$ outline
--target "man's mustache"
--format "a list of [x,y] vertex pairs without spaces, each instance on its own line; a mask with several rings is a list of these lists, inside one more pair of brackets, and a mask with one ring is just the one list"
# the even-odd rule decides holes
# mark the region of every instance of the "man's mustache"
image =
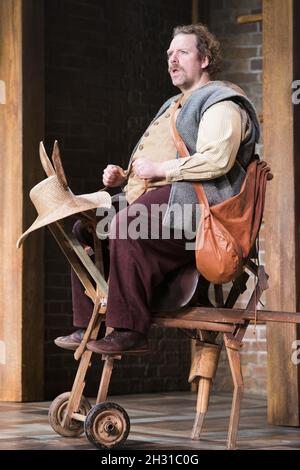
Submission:
[[176,66],[171,66],[173,67],[169,67],[168,72],[170,73],[176,70],[177,71],[179,71],[184,70],[180,67]]

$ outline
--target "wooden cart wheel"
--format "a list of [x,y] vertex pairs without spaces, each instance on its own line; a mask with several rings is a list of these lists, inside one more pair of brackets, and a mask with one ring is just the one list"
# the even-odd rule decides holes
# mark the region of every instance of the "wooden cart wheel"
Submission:
[[[67,427],[63,427],[62,424],[70,396],[72,392],[66,392],[56,397],[50,406],[48,414],[49,422],[55,432],[65,437],[77,437],[81,435],[84,430],[84,426],[83,422],[72,419]],[[83,396],[82,396],[79,408],[77,412],[86,416],[90,410],[91,406],[87,399]]]
[[103,449],[107,448],[110,449],[119,446],[126,441],[130,430],[130,421],[127,412],[122,407],[115,403],[111,402],[103,402],[94,406],[89,412],[84,423],[84,427],[87,438],[92,443],[98,448]]

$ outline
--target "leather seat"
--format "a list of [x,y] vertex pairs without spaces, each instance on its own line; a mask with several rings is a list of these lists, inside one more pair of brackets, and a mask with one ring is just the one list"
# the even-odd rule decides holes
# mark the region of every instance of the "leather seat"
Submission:
[[165,312],[177,310],[187,305],[195,294],[199,278],[199,274],[195,267],[191,265],[187,265],[168,275],[164,281],[157,290],[152,300],[150,308],[152,312],[164,311]]

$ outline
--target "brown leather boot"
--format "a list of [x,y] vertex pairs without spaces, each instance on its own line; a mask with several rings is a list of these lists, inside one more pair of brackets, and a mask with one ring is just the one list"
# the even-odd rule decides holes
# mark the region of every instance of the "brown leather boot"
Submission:
[[147,338],[144,334],[137,332],[129,330],[123,330],[115,330],[104,338],[96,341],[95,340],[87,342],[87,349],[100,354],[141,354],[149,351],[149,348]]
[[83,338],[85,331],[85,329],[79,329],[77,330],[71,334],[66,336],[61,336],[55,339],[54,342],[58,347],[69,350],[76,350]]

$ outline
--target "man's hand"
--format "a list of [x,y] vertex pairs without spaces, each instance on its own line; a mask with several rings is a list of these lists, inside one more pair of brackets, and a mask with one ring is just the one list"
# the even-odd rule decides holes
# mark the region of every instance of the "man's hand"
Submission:
[[105,186],[112,187],[117,187],[122,185],[126,180],[126,174],[124,170],[119,166],[115,165],[106,165],[108,166],[104,169],[103,176],[103,183]]
[[148,160],[144,158],[137,158],[133,163],[133,167],[135,174],[139,177],[143,179],[159,178],[163,178],[166,176],[166,172],[163,168],[161,163]]

